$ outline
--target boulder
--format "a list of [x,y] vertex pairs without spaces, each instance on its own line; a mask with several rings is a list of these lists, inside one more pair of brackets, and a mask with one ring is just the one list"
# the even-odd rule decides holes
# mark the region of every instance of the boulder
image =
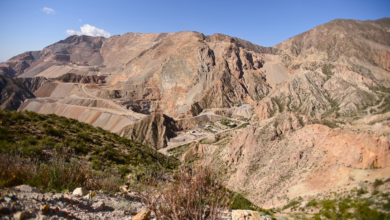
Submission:
[[246,220],[263,220],[263,218],[261,218],[261,216],[259,212],[250,210],[232,210],[232,219],[235,220],[239,219]]
[[105,209],[105,203],[103,202],[96,202],[98,203],[94,203],[92,206],[93,210],[98,211],[104,211]]
[[87,192],[83,187],[79,187],[75,189],[72,194],[75,196],[82,196],[87,194]]
[[41,211],[44,215],[45,214],[48,212],[49,212],[50,208],[48,205],[44,204],[41,206]]
[[139,213],[135,216],[134,215],[133,220],[147,220],[149,216],[151,213],[151,211],[149,210],[145,210]]
[[26,211],[20,211],[22,212],[18,212],[14,214],[14,219],[19,220],[27,219],[32,217],[32,214],[30,212]]

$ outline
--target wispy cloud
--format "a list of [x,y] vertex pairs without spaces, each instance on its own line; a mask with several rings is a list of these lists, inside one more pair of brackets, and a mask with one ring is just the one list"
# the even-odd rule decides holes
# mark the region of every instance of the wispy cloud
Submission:
[[83,20],[79,19],[79,23],[80,22]]
[[66,30],[66,33],[69,35],[79,35],[96,36],[100,36],[105,37],[107,38],[111,36],[110,33],[107,32],[102,29],[97,28],[94,26],[88,25],[90,24],[85,24],[85,25],[80,27],[81,31],[70,30]]
[[44,12],[48,14],[55,14],[55,13],[54,9],[46,7],[45,7],[41,10]]

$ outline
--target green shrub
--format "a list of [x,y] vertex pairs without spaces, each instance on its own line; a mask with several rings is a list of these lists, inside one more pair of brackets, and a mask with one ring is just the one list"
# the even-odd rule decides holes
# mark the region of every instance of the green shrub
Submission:
[[84,132],[81,132],[77,134],[77,138],[83,140],[87,142],[92,142],[92,140],[90,136],[92,136],[88,133]]
[[306,207],[317,207],[318,205],[317,201],[315,200],[311,200],[307,203]]
[[380,179],[376,179],[373,185],[374,188],[380,187],[379,186],[384,184],[384,182]]
[[360,196],[367,193],[369,191],[367,191],[362,188],[361,187],[358,191],[357,189],[357,196]]
[[289,209],[287,208],[293,207],[299,204],[301,202],[295,201],[297,200],[293,200],[291,201],[287,204],[283,206],[282,210]]
[[45,134],[48,135],[56,137],[62,137],[63,133],[61,130],[58,130],[49,125],[49,127],[48,125],[45,129]]
[[248,200],[240,194],[238,193],[231,193],[231,198],[233,201],[234,202],[230,205],[230,209],[243,209],[252,210],[256,210],[256,206],[255,206]]

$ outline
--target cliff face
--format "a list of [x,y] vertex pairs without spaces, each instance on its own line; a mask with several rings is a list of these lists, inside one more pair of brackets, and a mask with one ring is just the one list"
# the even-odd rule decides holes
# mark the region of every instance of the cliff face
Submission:
[[259,52],[273,52],[272,48],[264,48],[239,39],[219,34],[208,36],[194,32],[179,32],[170,34],[127,34],[110,38],[103,43],[101,53],[107,69],[118,72],[107,78],[108,83],[121,86],[121,93],[125,93],[127,88],[136,86],[148,88],[141,91],[137,90],[136,97],[132,98],[132,102],[136,102],[141,98],[153,104],[159,101],[159,108],[165,113],[175,117],[186,114],[194,102],[198,102],[201,108],[205,108],[225,106],[232,106],[238,103],[250,102],[267,93],[270,87],[265,81],[264,72],[261,68],[264,62]]
[[154,114],[145,117],[141,120],[125,127],[123,129],[120,133],[122,137],[123,136],[130,139],[136,140],[144,144],[152,147],[156,149],[160,149],[166,147],[169,139],[176,136],[174,132],[178,130],[177,126],[174,120],[166,115],[160,114]]

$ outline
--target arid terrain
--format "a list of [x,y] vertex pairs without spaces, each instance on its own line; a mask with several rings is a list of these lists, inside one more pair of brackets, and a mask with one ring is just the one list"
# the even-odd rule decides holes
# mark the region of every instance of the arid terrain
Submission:
[[[40,51],[26,52],[0,64],[1,109],[6,109],[58,115],[78,120],[150,146],[160,153],[179,159],[183,164],[198,164],[207,165],[225,174],[228,188],[243,195],[254,204],[265,209],[278,209],[281,214],[293,213],[313,199],[324,199],[343,192],[357,190],[378,180],[386,182],[379,188],[369,188],[385,194],[390,192],[388,180],[390,176],[390,18],[384,18],[376,21],[334,20],[291,38],[273,47],[263,47],[238,38],[217,34],[209,36],[196,32],[187,32],[149,34],[129,33],[108,38],[83,36],[72,36],[49,46]],[[294,206],[288,206],[294,200]]]

